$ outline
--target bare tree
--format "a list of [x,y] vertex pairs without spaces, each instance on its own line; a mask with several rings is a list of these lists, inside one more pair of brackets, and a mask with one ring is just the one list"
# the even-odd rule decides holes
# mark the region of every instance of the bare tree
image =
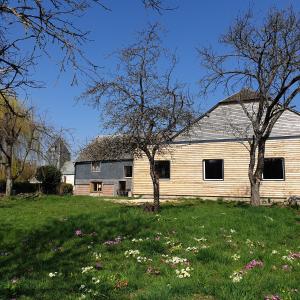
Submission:
[[[110,8],[104,4],[102,0],[62,0],[40,1],[36,0],[32,1],[22,0],[18,1],[6,0],[0,0],[0,94],[11,111],[13,108],[8,100],[12,97],[17,97],[17,93],[19,89],[27,90],[28,87],[38,87],[42,84],[32,79],[31,72],[36,64],[38,58],[41,53],[51,57],[53,47],[60,49],[61,57],[58,62],[60,71],[65,71],[68,66],[74,71],[73,84],[77,83],[77,76],[78,72],[86,75],[91,76],[95,70],[96,66],[88,59],[82,49],[82,47],[88,40],[88,32],[84,31],[79,27],[76,26],[75,19],[79,19],[87,10],[93,6],[99,7],[110,12]],[[167,5],[164,0],[140,0],[145,7],[161,12],[172,8]]]
[[[155,159],[157,154],[168,149],[172,140],[173,134],[190,123],[192,114],[192,104],[185,85],[173,79],[177,59],[174,55],[170,55],[161,45],[159,25],[155,24],[150,26],[138,35],[137,42],[119,51],[118,56],[118,66],[113,74],[96,82],[83,94],[82,98],[90,98],[92,103],[104,107],[105,123],[106,127],[125,137],[127,141],[127,148],[134,149],[136,155],[145,155],[149,161],[151,178],[153,183],[154,209],[159,210],[159,176],[155,167]],[[167,70],[162,70],[161,63],[168,64]]]
[[290,9],[284,10],[271,9],[261,25],[255,20],[252,14],[248,13],[237,19],[226,34],[221,37],[220,43],[225,46],[225,54],[218,55],[210,48],[198,49],[203,65],[207,68],[208,72],[201,81],[201,86],[204,93],[219,86],[224,86],[227,91],[243,88],[255,91],[255,105],[248,106],[245,98],[238,100],[250,123],[252,135],[248,140],[250,155],[248,174],[251,186],[251,205],[260,205],[260,188],[264,166],[265,146],[274,126],[284,111],[291,108],[292,102],[300,90],[300,25],[299,14]]

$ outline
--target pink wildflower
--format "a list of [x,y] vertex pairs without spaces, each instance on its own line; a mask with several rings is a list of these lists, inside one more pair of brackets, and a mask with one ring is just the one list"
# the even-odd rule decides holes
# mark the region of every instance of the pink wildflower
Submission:
[[106,241],[102,244],[109,246],[117,245],[118,244],[122,241],[122,237],[119,236],[111,240]]
[[291,269],[292,268],[288,265],[284,265],[283,264],[282,269],[286,271],[290,271]]
[[256,267],[263,267],[263,262],[259,260],[255,260],[255,259],[251,261],[243,268],[246,270],[250,270]]
[[78,228],[75,232],[75,235],[78,236],[82,236],[82,231],[79,229]]
[[293,259],[300,259],[300,252],[296,253],[293,253],[288,256],[291,257]]
[[266,300],[281,300],[281,298],[277,295],[269,295],[271,296],[267,296],[263,299]]
[[95,267],[95,269],[100,270],[103,268],[102,264],[100,262],[96,262]]

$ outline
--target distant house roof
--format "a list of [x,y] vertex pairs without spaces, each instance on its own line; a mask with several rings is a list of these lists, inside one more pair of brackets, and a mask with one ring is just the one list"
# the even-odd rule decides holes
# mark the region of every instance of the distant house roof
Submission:
[[72,161],[69,161],[65,162],[61,169],[62,176],[63,175],[71,175],[75,174],[75,172],[74,163]]
[[126,142],[123,136],[111,136],[99,136],[94,139],[85,147],[81,150],[76,162],[92,161],[113,160],[129,160],[133,159],[133,155],[126,150]]

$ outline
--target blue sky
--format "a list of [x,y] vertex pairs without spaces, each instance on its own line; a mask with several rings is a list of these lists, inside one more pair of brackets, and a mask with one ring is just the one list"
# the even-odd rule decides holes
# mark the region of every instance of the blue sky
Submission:
[[[179,6],[178,10],[167,12],[161,15],[153,11],[145,10],[139,0],[113,0],[104,2],[111,8],[111,12],[105,11],[100,8],[94,8],[76,22],[77,26],[90,31],[90,41],[84,47],[89,58],[98,65],[104,67],[108,70],[113,68],[112,60],[109,56],[110,53],[131,43],[134,39],[136,31],[141,30],[147,23],[157,21],[163,25],[167,32],[164,38],[164,46],[176,50],[179,57],[179,64],[177,70],[177,75],[179,79],[189,84],[192,91],[197,92],[198,87],[197,82],[203,73],[195,48],[211,44],[216,49],[218,49],[218,37],[225,32],[236,16],[251,7],[258,19],[263,18],[268,9],[272,7],[287,7],[292,5],[296,10],[300,11],[300,2],[289,0],[256,0],[251,1],[237,0],[215,0],[205,1],[195,0],[183,1],[169,0],[169,2]],[[34,72],[34,78],[46,82],[46,88],[30,91],[30,98],[40,111],[47,114],[47,120],[56,126],[71,129],[74,137],[72,144],[75,150],[82,144],[96,135],[103,133],[98,111],[74,99],[84,91],[85,83],[80,81],[78,86],[71,86],[71,73],[70,69],[59,77],[55,59],[58,55],[58,50],[54,49],[53,58],[41,57],[39,63]],[[197,98],[196,102],[200,103],[203,110],[207,109],[225,96],[221,89],[206,99]],[[300,97],[294,102],[300,110]]]

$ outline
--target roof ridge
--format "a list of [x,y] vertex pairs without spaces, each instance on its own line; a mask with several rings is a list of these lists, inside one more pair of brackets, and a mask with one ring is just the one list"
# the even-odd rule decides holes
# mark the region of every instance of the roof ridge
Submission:
[[[222,100],[217,103],[225,103],[236,102],[240,100],[253,100],[258,98],[258,93],[252,89],[248,88],[242,88],[241,90]],[[239,96],[241,97],[238,97]]]

